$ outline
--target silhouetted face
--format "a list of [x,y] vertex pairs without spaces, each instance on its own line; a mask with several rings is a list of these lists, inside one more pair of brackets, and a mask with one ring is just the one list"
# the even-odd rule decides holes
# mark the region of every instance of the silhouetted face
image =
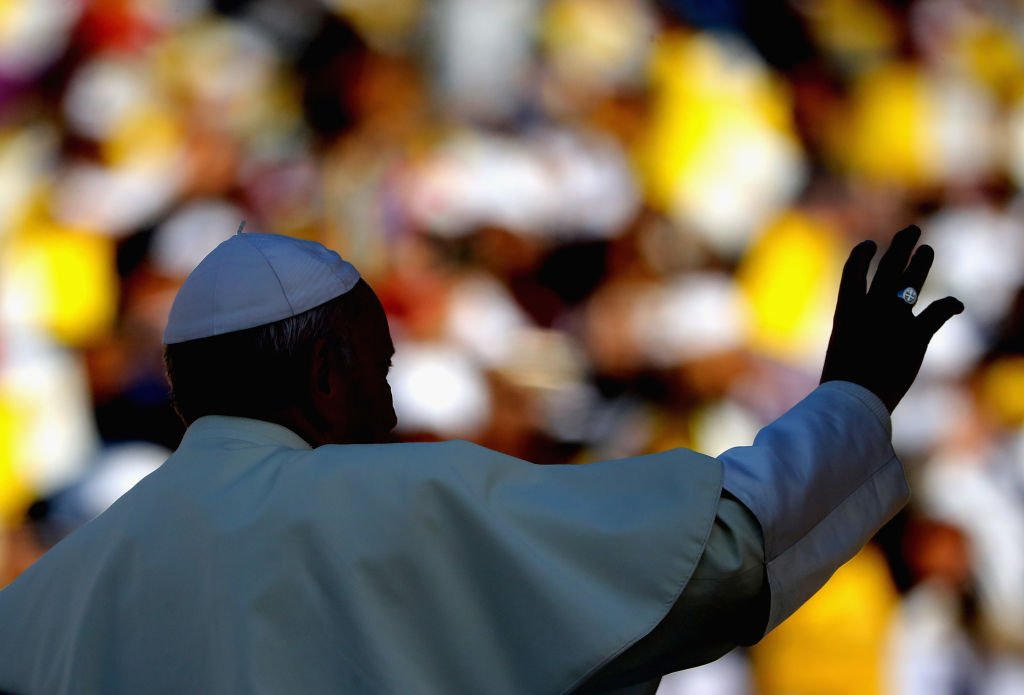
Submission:
[[328,405],[331,411],[328,415],[333,426],[335,442],[368,443],[384,441],[397,423],[390,386],[387,379],[394,351],[386,315],[378,299],[369,286],[362,284],[354,290],[360,294],[359,301],[365,301],[365,310],[361,312],[359,325],[348,329],[351,339],[351,353],[346,365],[340,353],[332,351],[333,364],[331,369],[332,391],[338,395],[336,400]]

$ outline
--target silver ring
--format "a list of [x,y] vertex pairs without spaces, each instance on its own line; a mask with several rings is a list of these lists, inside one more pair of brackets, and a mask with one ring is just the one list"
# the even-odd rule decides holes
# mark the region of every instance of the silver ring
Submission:
[[916,290],[912,287],[907,287],[898,293],[898,297],[907,304],[912,306],[917,302],[918,294]]

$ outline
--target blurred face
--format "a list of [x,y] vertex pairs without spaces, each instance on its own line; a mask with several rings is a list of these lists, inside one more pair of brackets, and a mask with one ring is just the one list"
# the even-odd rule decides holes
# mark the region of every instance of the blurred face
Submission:
[[352,353],[347,364],[340,353],[332,351],[334,363],[331,367],[332,393],[337,395],[329,406],[332,411],[329,415],[334,430],[332,439],[337,442],[368,443],[385,441],[389,433],[397,423],[390,386],[387,379],[394,351],[386,316],[377,296],[366,286],[366,309],[358,327],[352,333]]

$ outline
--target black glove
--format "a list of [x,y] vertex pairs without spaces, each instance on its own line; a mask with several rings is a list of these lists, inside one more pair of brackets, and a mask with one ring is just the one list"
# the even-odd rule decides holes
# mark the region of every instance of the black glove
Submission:
[[853,249],[844,267],[830,340],[820,381],[843,380],[862,385],[877,395],[891,413],[911,386],[918,373],[930,339],[948,319],[964,310],[963,304],[952,296],[937,300],[915,317],[911,306],[901,298],[903,290],[909,287],[920,293],[933,261],[934,251],[924,244],[910,257],[921,232],[916,226],[910,226],[895,235],[889,248],[881,259],[869,290],[865,290],[867,270],[877,247],[873,241],[862,242]]

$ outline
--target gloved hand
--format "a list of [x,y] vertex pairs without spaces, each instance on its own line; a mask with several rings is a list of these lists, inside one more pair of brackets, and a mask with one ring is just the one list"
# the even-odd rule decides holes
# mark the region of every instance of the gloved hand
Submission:
[[866,290],[867,270],[876,250],[875,242],[865,241],[854,247],[844,267],[833,324],[833,328],[820,381],[843,380],[862,385],[877,395],[891,413],[909,389],[918,373],[931,338],[948,319],[964,310],[963,304],[951,296],[934,302],[916,316],[901,296],[905,288],[910,287],[920,293],[935,257],[932,248],[923,244],[910,258],[921,232],[917,226],[910,226],[897,233],[880,261],[870,288]]

